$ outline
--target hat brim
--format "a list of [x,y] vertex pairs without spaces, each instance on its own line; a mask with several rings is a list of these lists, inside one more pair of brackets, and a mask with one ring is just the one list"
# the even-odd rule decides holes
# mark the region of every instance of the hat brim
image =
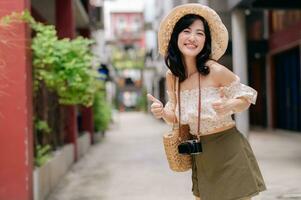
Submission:
[[227,48],[228,42],[228,32],[225,26],[221,20],[218,14],[212,9],[207,6],[199,4],[186,4],[175,7],[171,10],[168,15],[164,17],[159,26],[158,35],[158,43],[159,53],[164,56],[166,56],[169,42],[171,37],[172,32],[176,23],[177,23],[179,19],[188,14],[193,14],[201,16],[206,20],[209,26],[211,37],[211,47],[212,52],[210,58],[217,60],[224,54]]

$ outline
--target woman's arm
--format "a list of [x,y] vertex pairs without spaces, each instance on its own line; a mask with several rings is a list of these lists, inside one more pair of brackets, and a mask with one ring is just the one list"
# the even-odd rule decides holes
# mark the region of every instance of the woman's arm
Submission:
[[239,113],[244,111],[248,109],[251,104],[252,103],[250,103],[243,97],[239,97],[234,99],[230,99],[227,101],[229,101],[228,103],[230,104],[231,110],[233,113]]
[[162,117],[166,123],[170,124],[174,124],[172,123],[176,124],[177,122],[177,120],[174,112],[171,111],[164,108],[163,112],[163,116]]
[[173,83],[174,81],[173,76],[169,70],[166,74],[166,83],[168,96],[168,100],[164,108],[162,102],[150,94],[147,94],[147,98],[151,101],[152,101],[151,107],[151,111],[156,118],[163,118],[165,122],[169,124],[173,124],[177,123],[177,121],[175,113],[176,99],[176,95],[174,89]]
[[[236,113],[242,112],[248,109],[251,103],[248,100],[245,96],[240,96],[233,98],[229,98],[223,103],[215,103],[213,104],[213,108],[220,114],[224,114],[229,112]],[[223,91],[223,89],[230,86],[234,83],[240,84],[239,81],[240,81],[238,76],[234,74],[234,73],[224,66],[217,63],[216,62],[213,69],[215,73],[214,78],[219,81],[219,83],[221,87],[221,95],[222,97],[227,96],[227,91]],[[237,88],[238,90],[241,88]]]
[[168,101],[165,106],[163,110],[163,114],[162,117],[166,123],[170,124],[175,123],[177,123],[177,119],[175,113],[175,108],[177,101],[176,102],[176,97],[174,81],[175,78],[169,70],[166,73],[166,84],[168,96]]

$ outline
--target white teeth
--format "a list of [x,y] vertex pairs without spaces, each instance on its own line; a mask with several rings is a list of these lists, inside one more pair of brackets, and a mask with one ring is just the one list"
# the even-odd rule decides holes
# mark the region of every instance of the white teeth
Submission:
[[196,48],[196,45],[190,44],[185,44],[186,47],[191,48]]

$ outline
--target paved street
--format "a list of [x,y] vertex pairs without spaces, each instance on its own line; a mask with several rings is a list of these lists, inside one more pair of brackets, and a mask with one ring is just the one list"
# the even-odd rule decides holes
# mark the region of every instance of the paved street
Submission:
[[262,132],[258,131],[252,131],[250,138],[250,142],[256,155],[263,173],[268,189],[268,190],[262,193],[262,200],[273,200],[282,199],[301,200],[301,134],[291,133],[287,131]]
[[[132,112],[118,115],[116,122],[103,140],[98,144],[91,147],[89,151],[80,161],[75,164],[67,175],[62,180],[55,191],[51,194],[48,200],[116,200],[120,199],[125,200],[176,200],[193,199],[191,188],[190,172],[184,173],[174,173],[169,170],[165,157],[161,139],[162,132],[169,130],[168,126],[149,115],[141,113]],[[273,133],[266,131],[262,132],[258,130],[251,132],[250,141],[258,160],[269,190],[264,192],[253,200],[301,199],[301,196],[297,197],[301,192],[301,135],[281,132],[277,131]]]

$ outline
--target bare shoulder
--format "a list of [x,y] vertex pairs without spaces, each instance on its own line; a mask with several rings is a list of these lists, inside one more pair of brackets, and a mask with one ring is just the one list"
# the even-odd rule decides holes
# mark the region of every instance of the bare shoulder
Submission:
[[223,65],[215,61],[211,61],[210,64],[210,73],[212,73],[212,77],[215,78],[213,79],[219,82],[219,85],[224,86],[226,86],[239,79],[239,77],[226,67]]
[[173,74],[172,73],[169,69],[166,71],[166,79],[168,77],[172,77]]
[[169,70],[167,70],[166,74],[166,78],[165,76],[167,83],[171,83],[173,81],[174,77],[173,73]]

